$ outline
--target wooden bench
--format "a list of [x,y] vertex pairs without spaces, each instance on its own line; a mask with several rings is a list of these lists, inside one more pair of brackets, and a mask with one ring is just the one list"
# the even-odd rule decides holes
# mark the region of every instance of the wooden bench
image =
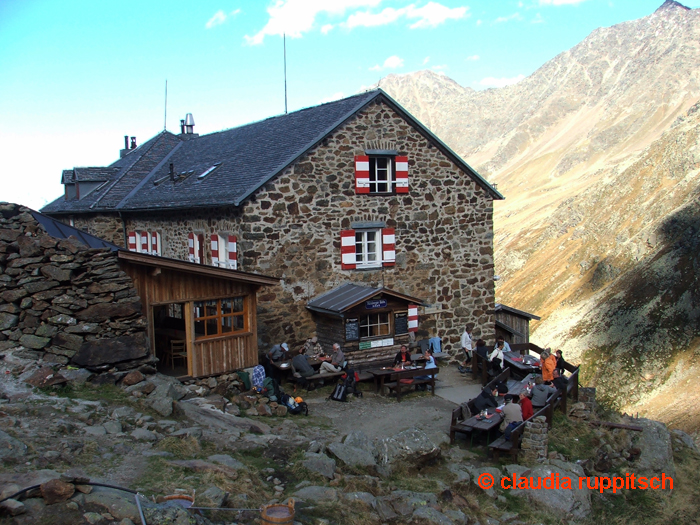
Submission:
[[474,380],[481,379],[481,384],[485,386],[488,382],[488,371],[490,367],[490,362],[485,358],[476,353],[476,351],[473,351],[471,365],[472,363],[472,375]]
[[579,367],[575,367],[573,373],[567,380],[566,395],[561,395],[561,403],[560,407],[564,415],[567,416],[567,398],[570,394],[574,401],[574,402],[578,402],[578,389]]
[[[435,395],[435,377],[439,372],[439,368],[426,369],[404,370],[391,375],[390,379],[396,377],[396,381],[384,382],[384,387],[396,391],[397,399],[400,403],[402,389],[404,391],[408,391],[411,387],[422,384],[431,385],[432,395]],[[429,375],[430,377],[426,379],[414,379],[417,377],[424,376]],[[403,379],[412,379],[411,383],[402,382]]]
[[[519,425],[519,426],[512,430],[510,440],[506,440],[505,435],[500,437],[489,444],[489,455],[493,455],[494,460],[498,460],[500,452],[506,452],[510,453],[514,462],[516,462],[520,449],[521,441],[525,426],[525,421]],[[543,407],[533,414],[532,419],[539,416],[546,416],[547,406]]]
[[[452,445],[455,441],[455,437],[457,432],[465,434],[471,433],[471,428],[464,427],[464,422],[465,420],[463,412],[463,404],[452,410],[450,429],[450,442]],[[474,400],[472,399],[466,403],[469,409],[469,413],[473,415],[478,412],[474,404]]]

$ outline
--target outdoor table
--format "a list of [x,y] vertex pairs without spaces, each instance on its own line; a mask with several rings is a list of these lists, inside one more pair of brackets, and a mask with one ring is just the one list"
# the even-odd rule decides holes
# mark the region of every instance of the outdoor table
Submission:
[[503,419],[501,414],[491,407],[487,409],[487,413],[493,416],[487,419],[481,419],[479,414],[473,416],[463,422],[462,426],[466,429],[471,431],[470,447],[473,445],[473,439],[474,431],[486,432],[488,435],[488,441],[490,441],[490,434],[491,430],[499,426]]
[[539,360],[530,355],[522,355],[518,352],[512,351],[510,352],[504,352],[504,360],[506,365],[510,367],[512,373],[516,373],[520,376],[526,376],[529,374],[540,372]]
[[[270,364],[279,372],[280,384],[282,384],[287,376],[292,373],[291,360],[285,360],[283,361],[270,361]],[[312,368],[319,368],[322,362],[326,361],[330,361],[330,358],[311,358],[307,360]]]
[[537,374],[528,374],[525,378],[520,381],[510,380],[508,382],[508,395],[514,396],[518,396],[527,386],[528,382],[530,381],[534,384],[535,377],[537,377]]
[[379,393],[383,392],[385,380],[389,377],[395,377],[398,382],[401,378],[401,372],[404,371],[408,372],[424,367],[415,367],[404,369],[387,367],[389,368],[376,369],[368,370],[368,372],[374,376],[375,388],[375,392]]

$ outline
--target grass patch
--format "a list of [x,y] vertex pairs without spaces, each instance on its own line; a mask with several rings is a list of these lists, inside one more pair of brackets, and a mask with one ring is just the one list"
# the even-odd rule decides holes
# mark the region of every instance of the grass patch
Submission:
[[87,383],[81,384],[70,383],[57,387],[48,387],[39,389],[46,395],[57,394],[55,396],[74,400],[103,401],[113,404],[134,405],[134,398],[115,385],[107,385],[93,386]]
[[558,412],[554,414],[553,428],[549,432],[549,441],[548,445],[550,451],[555,451],[565,456],[571,461],[595,457],[595,452],[600,444],[600,440],[588,423],[575,421]]

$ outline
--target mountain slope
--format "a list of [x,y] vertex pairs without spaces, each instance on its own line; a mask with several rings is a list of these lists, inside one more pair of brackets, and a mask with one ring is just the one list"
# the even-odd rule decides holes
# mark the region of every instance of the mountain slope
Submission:
[[[648,367],[662,365],[654,356],[663,340],[666,364],[690,346],[698,328],[679,327],[682,338],[667,339],[668,327],[654,327],[653,303],[677,302],[692,310],[694,302],[679,293],[682,280],[675,265],[678,255],[655,258],[671,242],[664,225],[698,204],[697,105],[700,94],[700,10],[691,10],[669,1],[649,17],[597,30],[574,48],[555,57],[526,79],[513,86],[479,92],[462,88],[443,76],[428,72],[384,79],[380,85],[432,129],[506,195],[507,200],[495,206],[497,272],[502,276],[496,299],[544,317],[534,328],[533,341],[566,349],[572,359],[585,358],[589,366],[588,378],[605,392],[613,387],[600,379],[617,371],[615,362],[639,352],[638,370],[627,375],[641,381],[650,374]],[[636,303],[630,295],[650,273],[645,265],[669,267],[668,286],[658,288],[651,302]],[[625,321],[628,333],[613,321],[618,311],[630,310],[641,324]],[[616,359],[594,359],[587,349],[604,349]],[[642,399],[629,393],[629,399],[615,399],[617,406],[627,406]],[[644,387],[660,387],[668,375],[656,373],[654,382]],[[638,339],[631,327],[637,327],[646,336]],[[671,316],[674,322],[681,322],[683,317]]]

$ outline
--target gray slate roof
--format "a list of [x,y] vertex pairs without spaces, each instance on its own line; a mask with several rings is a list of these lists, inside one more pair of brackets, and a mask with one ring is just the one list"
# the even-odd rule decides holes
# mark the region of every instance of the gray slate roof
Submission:
[[394,296],[407,301],[411,301],[418,305],[422,304],[422,300],[385,288],[377,288],[359,285],[351,283],[346,283],[313,299],[307,303],[307,308],[314,311],[339,317],[348,309],[380,293]]
[[[65,201],[62,196],[42,209],[45,213],[57,214],[83,212],[183,209],[230,205],[239,206],[259,188],[282,172],[331,133],[375,100],[381,99],[406,118],[496,199],[504,198],[460,158],[380,89],[220,132],[196,137],[183,137],[164,131],[108,167],[104,172],[110,174],[109,183],[78,201]],[[169,170],[171,163],[178,178],[176,182],[170,181]],[[212,167],[216,168],[203,178],[198,177]]]
[[496,312],[501,311],[507,312],[526,318],[536,320],[542,319],[539,316],[520,310],[498,303],[496,303],[494,309]]

